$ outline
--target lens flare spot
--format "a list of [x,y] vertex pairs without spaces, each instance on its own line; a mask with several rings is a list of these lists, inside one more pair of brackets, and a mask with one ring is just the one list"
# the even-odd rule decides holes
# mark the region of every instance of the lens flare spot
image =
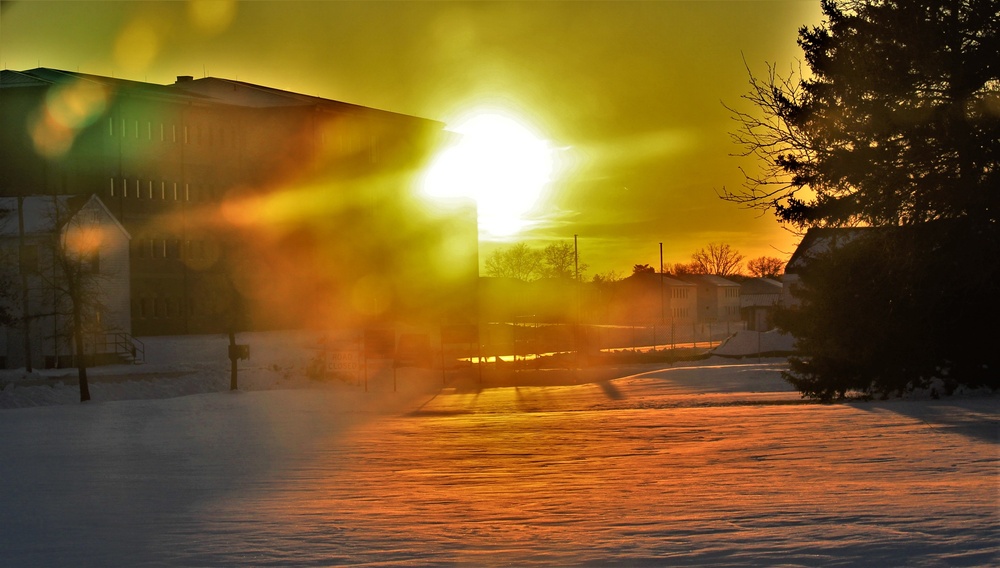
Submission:
[[89,125],[104,112],[108,104],[108,93],[99,85],[81,79],[49,90],[43,105],[38,110],[32,120],[30,130],[35,149],[39,154],[48,158],[58,158],[71,148],[79,131]]
[[115,43],[114,56],[117,64],[129,71],[140,71],[147,68],[153,62],[160,50],[160,38],[157,29],[150,23],[144,20],[135,20],[126,26],[119,35]]
[[235,0],[188,0],[188,14],[190,22],[198,29],[208,35],[215,35],[227,29],[235,16],[237,7]]
[[430,197],[440,199],[473,198],[477,203],[480,232],[493,236],[505,236],[515,234],[528,226],[526,216],[535,206],[550,183],[553,171],[553,152],[547,141],[539,137],[523,122],[502,113],[488,112],[476,114],[461,122],[452,130],[460,136],[457,143],[443,151],[431,165],[423,181],[423,192]]

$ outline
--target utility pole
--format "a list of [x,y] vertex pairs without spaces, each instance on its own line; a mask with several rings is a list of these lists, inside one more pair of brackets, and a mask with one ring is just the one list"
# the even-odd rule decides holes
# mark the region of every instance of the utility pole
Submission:
[[665,304],[664,300],[663,279],[663,244],[661,241],[659,244],[660,268],[660,292],[661,314],[661,325],[665,323]]

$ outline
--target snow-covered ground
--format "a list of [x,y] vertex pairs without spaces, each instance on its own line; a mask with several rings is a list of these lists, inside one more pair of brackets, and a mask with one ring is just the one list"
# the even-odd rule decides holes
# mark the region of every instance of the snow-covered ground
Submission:
[[437,370],[392,369],[372,363],[367,380],[313,382],[305,375],[319,338],[303,332],[240,335],[251,347],[251,360],[240,362],[240,391],[230,392],[225,337],[150,338],[145,365],[92,369],[92,402],[79,405],[74,374],[55,371],[0,374],[0,426],[5,440],[0,446],[0,566],[481,566],[485,565],[912,566],[994,566],[1000,564],[1000,400],[993,394],[830,405],[805,404],[778,375],[785,363],[777,358],[735,360],[715,357],[694,364],[620,369],[610,381],[611,370],[562,373],[552,386],[514,386],[544,383],[537,372],[479,381],[475,374],[444,376]]

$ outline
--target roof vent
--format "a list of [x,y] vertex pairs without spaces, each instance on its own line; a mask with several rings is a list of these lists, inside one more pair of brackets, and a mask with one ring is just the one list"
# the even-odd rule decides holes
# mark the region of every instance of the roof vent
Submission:
[[193,80],[193,76],[187,75],[183,75],[181,76],[177,76],[176,79],[176,83],[189,82]]

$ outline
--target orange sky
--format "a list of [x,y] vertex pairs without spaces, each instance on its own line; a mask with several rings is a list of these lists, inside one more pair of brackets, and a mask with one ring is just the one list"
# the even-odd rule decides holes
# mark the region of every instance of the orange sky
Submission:
[[[479,107],[497,108],[524,121],[555,150],[559,163],[557,174],[531,216],[532,230],[511,238],[541,245],[579,235],[581,261],[590,264],[589,275],[614,269],[627,275],[634,264],[657,264],[661,241],[666,263],[689,261],[691,253],[711,242],[727,242],[749,258],[765,255],[787,259],[798,239],[777,224],[772,215],[743,209],[716,197],[723,186],[733,190],[741,185],[740,161],[727,133],[735,127],[722,103],[738,106],[748,84],[744,61],[758,74],[772,61],[785,70],[802,58],[795,41],[798,27],[820,23],[819,0],[588,2],[268,2],[0,2],[0,58],[4,68],[19,70],[43,66],[159,83],[172,83],[176,75],[227,77],[452,123]],[[483,241],[480,255],[484,257],[497,243]]]

